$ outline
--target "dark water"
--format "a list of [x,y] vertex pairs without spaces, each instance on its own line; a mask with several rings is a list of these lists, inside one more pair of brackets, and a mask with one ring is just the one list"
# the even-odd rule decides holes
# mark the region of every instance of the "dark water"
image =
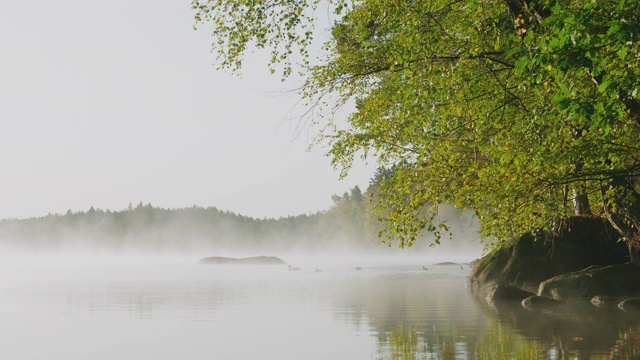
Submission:
[[96,261],[16,262],[0,264],[0,359],[563,359],[635,359],[640,341],[640,317],[613,308],[598,309],[584,302],[576,302],[548,312],[531,312],[516,306],[491,306],[484,299],[484,295],[464,287],[469,267],[428,265],[429,271],[416,264],[362,265],[362,271],[345,262],[317,262],[298,271],[288,271],[286,266],[242,267],[196,265],[190,261],[129,261]]

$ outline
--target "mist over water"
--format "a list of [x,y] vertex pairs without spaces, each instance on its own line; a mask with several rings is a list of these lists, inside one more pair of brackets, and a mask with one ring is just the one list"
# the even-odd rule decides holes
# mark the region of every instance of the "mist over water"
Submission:
[[366,227],[362,220],[339,217],[331,211],[316,214],[276,219],[254,219],[212,208],[190,208],[169,210],[140,205],[120,212],[95,210],[19,220],[0,220],[0,257],[11,263],[32,262],[38,263],[99,262],[134,263],[163,261],[191,263],[208,256],[244,257],[257,256],[278,256],[288,263],[327,263],[380,261],[431,263],[446,261],[467,262],[481,255],[482,246],[476,233],[476,225],[471,217],[448,223],[453,232],[451,239],[444,238],[438,246],[428,233],[410,248],[399,249],[397,243],[382,243],[376,232]]
[[[465,263],[480,254],[447,248],[446,242],[443,247],[428,248],[423,251],[388,249],[389,253],[358,254],[354,252],[317,252],[199,251],[178,253],[124,252],[115,253],[61,250],[33,252],[2,252],[0,259],[0,336],[3,340],[2,357],[13,359],[363,359],[424,358],[488,359],[503,358],[534,359],[560,359],[560,354],[573,351],[576,359],[588,359],[583,354],[603,355],[615,349],[617,353],[633,350],[633,342],[624,341],[638,332],[640,319],[629,314],[608,317],[593,307],[576,306],[549,313],[531,312],[520,307],[493,307],[484,300],[484,295],[464,286],[471,268]],[[196,263],[204,256],[251,256],[256,255],[279,256],[286,265],[205,265]],[[441,262],[453,262],[457,265],[436,265]],[[618,359],[630,359],[634,357],[612,357]]]
[[[331,229],[325,218],[312,216],[275,220],[256,220],[208,209],[191,209],[171,212],[149,207],[139,207],[119,214],[97,211],[89,213],[60,215],[24,220],[3,220],[0,224],[0,335],[6,341],[1,353],[12,359],[384,359],[392,357],[391,334],[401,325],[427,335],[431,341],[444,333],[459,339],[456,327],[470,317],[478,316],[464,283],[471,268],[465,264],[481,255],[481,246],[472,231],[433,247],[428,237],[409,249],[398,249],[395,244],[389,246],[362,232],[347,232],[349,224]],[[237,257],[276,256],[285,261],[284,265],[256,266],[204,265],[197,262],[208,256]],[[454,262],[460,265],[434,265],[441,262]]]
[[[28,261],[18,259],[0,264],[0,333],[6,341],[2,351],[13,359],[138,359],[143,358],[166,359],[341,359],[370,358],[379,351],[378,335],[408,316],[415,322],[427,315],[420,311],[407,313],[408,305],[421,300],[412,297],[430,295],[414,288],[428,278],[432,280],[444,276],[454,281],[451,285],[464,293],[464,269],[454,268],[436,270],[426,279],[414,265],[399,266],[363,258],[354,260],[363,270],[356,270],[346,258],[313,258],[300,256],[292,259],[302,270],[291,271],[285,266],[217,266],[199,265],[182,257],[137,257],[131,256],[83,258],[71,256],[52,259],[36,255]],[[406,289],[416,292],[407,298]],[[316,266],[323,266],[321,273],[314,270]],[[39,346],[27,346],[35,341]]]

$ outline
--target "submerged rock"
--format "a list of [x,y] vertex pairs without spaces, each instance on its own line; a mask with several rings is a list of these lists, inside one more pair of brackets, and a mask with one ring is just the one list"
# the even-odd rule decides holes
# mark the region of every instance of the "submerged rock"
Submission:
[[596,295],[590,300],[591,304],[592,304],[597,307],[604,307],[618,304],[619,300],[617,297],[614,297],[606,295]]
[[630,298],[620,302],[618,305],[618,308],[624,311],[629,312],[639,312],[640,310],[640,298]]
[[235,258],[212,256],[214,257],[206,257],[200,260],[198,263],[203,264],[228,265],[281,265],[286,264],[284,261],[277,257],[271,256],[262,256],[242,258]]
[[489,291],[485,299],[490,302],[494,303],[499,302],[520,302],[525,299],[529,297],[536,295],[513,286],[508,285],[498,284],[493,288]]
[[592,265],[604,266],[629,262],[627,246],[619,240],[619,235],[607,221],[600,218],[575,216],[569,219],[561,234],[553,238],[546,238],[528,233],[504,245],[500,248],[484,256],[474,267],[468,279],[468,285],[472,287],[488,287],[498,284],[510,284],[533,293],[537,292],[541,282],[558,275],[577,271]]
[[551,297],[555,299],[563,299],[573,297],[593,297],[597,295],[605,295],[611,297],[622,297],[640,294],[640,266],[629,263],[624,264],[614,265],[604,267],[594,266],[582,270],[556,276],[540,283],[537,295]]
[[563,302],[553,299],[545,297],[539,296],[534,295],[522,300],[521,304],[525,309],[532,310],[541,310],[551,308],[563,304]]

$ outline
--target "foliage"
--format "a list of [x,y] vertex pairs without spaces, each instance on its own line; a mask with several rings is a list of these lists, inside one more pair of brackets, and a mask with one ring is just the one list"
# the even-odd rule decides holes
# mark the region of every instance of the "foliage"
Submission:
[[[313,40],[314,12],[320,4],[320,0],[285,1],[261,0],[215,0],[203,1],[193,0],[192,5],[195,12],[195,22],[211,22],[216,36],[213,46],[216,48],[220,67],[237,70],[242,66],[242,61],[247,49],[252,46],[259,49],[271,49],[270,65],[272,74],[276,72],[276,65],[283,65],[282,75],[287,76],[291,74],[292,68],[292,57],[299,55],[301,59],[301,65],[308,65],[309,53],[307,48]],[[340,1],[335,11],[340,11],[341,7]]]
[[[328,126],[322,136],[335,165],[347,172],[356,156],[371,157],[394,168],[377,189],[377,213],[385,220],[387,237],[403,246],[413,244],[424,228],[438,236],[447,231],[438,220],[439,204],[450,203],[462,209],[473,209],[480,222],[482,236],[499,242],[526,231],[552,231],[573,212],[593,212],[609,217],[627,227],[626,238],[639,227],[640,214],[631,207],[637,200],[635,184],[640,166],[640,103],[636,97],[640,74],[640,3],[632,0],[577,1],[573,0],[476,0],[472,1],[422,0],[403,2],[383,0],[340,1],[333,9],[337,19],[332,28],[332,38],[325,44],[326,56],[316,65],[302,64],[308,76],[302,94],[310,104],[335,115],[345,104],[356,104],[345,128],[333,115],[322,119]],[[288,59],[290,46],[307,49],[313,38],[305,24],[312,23],[319,1],[296,0],[286,1],[193,0],[199,22],[205,13],[212,20],[217,52],[222,66],[239,68],[246,45],[253,41],[257,47],[271,46],[274,53],[272,64]],[[294,27],[287,22],[292,13],[299,18]],[[251,18],[240,17],[257,11]],[[266,8],[274,10],[263,17]]]

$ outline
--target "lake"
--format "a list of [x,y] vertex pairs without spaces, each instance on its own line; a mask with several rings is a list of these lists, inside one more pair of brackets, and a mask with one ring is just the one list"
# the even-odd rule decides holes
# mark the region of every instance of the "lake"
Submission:
[[26,260],[3,261],[0,265],[0,358],[7,359],[560,359],[637,359],[640,353],[640,317],[614,309],[598,309],[580,301],[549,312],[530,312],[518,306],[492,306],[485,301],[483,294],[465,287],[469,266],[439,266],[414,260],[397,262],[314,259],[294,259],[301,270],[292,272],[285,266],[221,266],[196,264],[197,259],[143,258],[52,259],[42,256]]

